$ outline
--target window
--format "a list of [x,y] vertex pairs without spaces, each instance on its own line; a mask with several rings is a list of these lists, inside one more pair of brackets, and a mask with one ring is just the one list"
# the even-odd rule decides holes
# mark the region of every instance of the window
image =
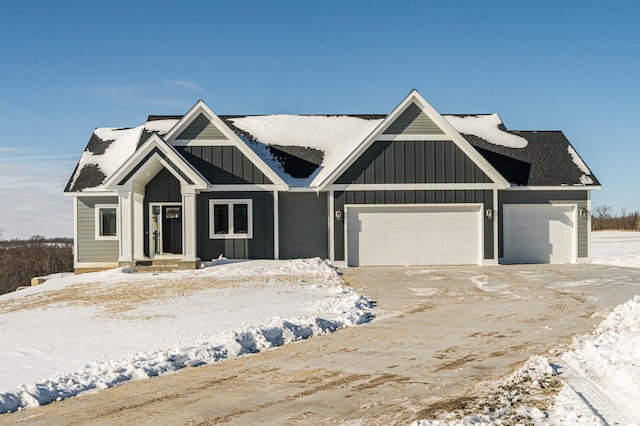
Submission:
[[253,228],[252,219],[252,200],[246,199],[239,199],[237,200],[210,200],[210,239],[217,239],[240,238],[252,238],[252,232]]
[[95,236],[96,240],[103,240],[118,239],[117,213],[118,211],[117,205],[95,205]]

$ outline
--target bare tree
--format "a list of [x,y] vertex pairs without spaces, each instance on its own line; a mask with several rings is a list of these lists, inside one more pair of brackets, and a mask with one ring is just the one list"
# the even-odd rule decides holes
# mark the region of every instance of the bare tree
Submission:
[[593,215],[596,219],[607,219],[611,218],[613,214],[613,210],[611,206],[605,205],[599,205],[594,208]]

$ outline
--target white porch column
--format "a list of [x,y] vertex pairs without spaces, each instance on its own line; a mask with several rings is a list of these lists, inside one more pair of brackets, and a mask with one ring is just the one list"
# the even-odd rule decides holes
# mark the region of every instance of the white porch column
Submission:
[[182,194],[183,216],[183,261],[196,261],[196,196],[195,189],[190,186],[182,186],[181,189]]
[[118,190],[119,209],[120,217],[119,230],[120,234],[119,243],[119,262],[132,262],[133,260],[132,252],[133,244],[132,238],[133,234],[133,196],[131,187],[123,187]]
[[132,196],[133,206],[133,227],[132,231],[133,235],[133,258],[136,260],[141,260],[145,258],[144,251],[144,193],[133,192]]

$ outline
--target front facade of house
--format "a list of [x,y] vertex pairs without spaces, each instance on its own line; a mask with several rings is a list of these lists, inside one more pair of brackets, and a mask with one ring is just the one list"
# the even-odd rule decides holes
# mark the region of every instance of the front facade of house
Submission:
[[124,129],[96,129],[64,193],[74,198],[75,268],[79,272],[174,258],[180,267],[189,268],[221,256],[237,259],[277,259],[319,257],[340,265],[452,265],[514,263],[575,263],[589,259],[590,191],[599,188],[599,183],[561,132],[508,132],[497,115],[441,116],[417,91],[413,91],[388,115],[309,116],[305,115],[219,116],[200,100],[184,116],[151,116],[143,126]]

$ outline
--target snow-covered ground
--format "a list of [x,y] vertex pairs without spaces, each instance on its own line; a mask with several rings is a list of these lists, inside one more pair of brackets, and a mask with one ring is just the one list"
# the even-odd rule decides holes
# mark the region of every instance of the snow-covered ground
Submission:
[[345,286],[336,271],[318,259],[284,261],[216,261],[213,266],[194,271],[180,271],[156,275],[131,272],[125,268],[76,276],[69,274],[58,275],[39,286],[0,296],[0,413],[44,404],[71,396],[113,386],[128,380],[139,379],[246,354],[369,321],[373,314],[372,306],[367,299]]
[[[451,413],[445,413],[439,420],[423,420],[414,422],[414,426],[505,424],[574,425],[640,424],[640,296],[635,296],[632,300],[620,305],[591,333],[574,338],[572,349],[551,360],[543,356],[533,356],[523,367],[507,378],[489,385],[485,395],[470,408]],[[640,232],[593,232],[591,244],[593,263],[629,267],[640,267]]]

